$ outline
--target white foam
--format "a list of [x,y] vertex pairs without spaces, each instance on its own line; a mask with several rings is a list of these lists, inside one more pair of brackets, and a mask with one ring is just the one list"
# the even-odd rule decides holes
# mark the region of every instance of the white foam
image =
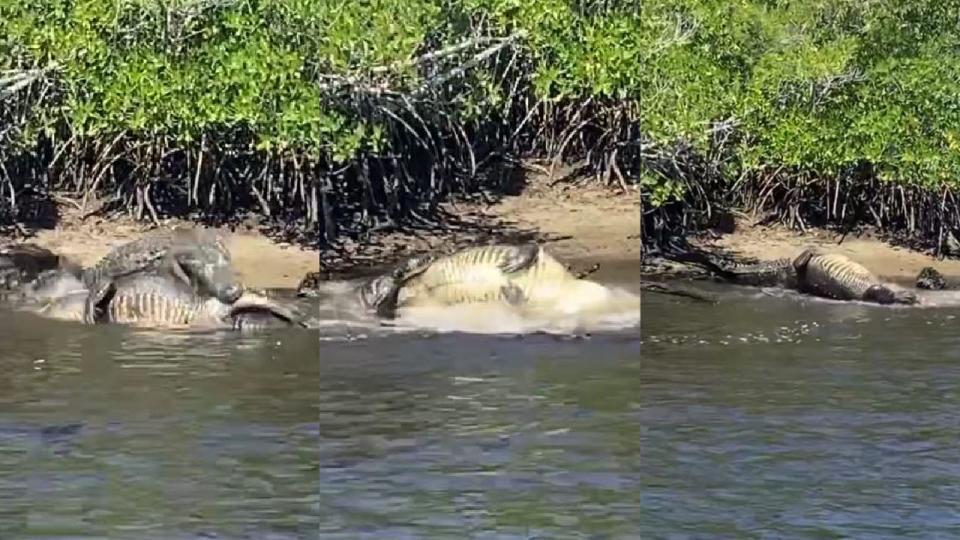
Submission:
[[426,329],[440,332],[497,333],[511,334],[539,332],[568,334],[567,333],[625,329],[639,325],[641,308],[639,296],[626,290],[607,287],[591,281],[580,280],[555,286],[544,285],[537,288],[535,301],[528,305],[512,306],[504,302],[491,302],[445,306],[415,306],[399,308],[396,322],[398,327]]

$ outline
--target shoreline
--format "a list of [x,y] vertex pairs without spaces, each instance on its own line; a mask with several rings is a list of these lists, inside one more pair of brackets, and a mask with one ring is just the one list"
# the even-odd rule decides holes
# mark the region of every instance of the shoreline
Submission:
[[[238,274],[246,285],[257,288],[296,288],[306,273],[320,272],[322,279],[341,279],[362,274],[389,264],[405,256],[435,250],[444,250],[491,242],[539,242],[552,254],[578,272],[600,264],[592,279],[640,283],[640,197],[638,187],[625,194],[620,189],[586,183],[554,185],[542,174],[527,174],[524,189],[514,195],[503,195],[491,203],[445,203],[441,205],[457,222],[431,231],[418,230],[373,234],[366,243],[344,238],[332,249],[317,249],[279,241],[250,225],[235,227],[208,227],[224,235]],[[30,242],[63,255],[84,266],[92,265],[115,246],[128,242],[155,228],[153,223],[136,221],[125,215],[97,216],[82,220],[77,210],[65,205],[60,207],[61,218],[53,229],[34,229],[25,237],[0,236],[0,242]],[[204,226],[184,219],[164,219],[161,227]]]
[[[688,238],[690,244],[709,251],[720,249],[739,258],[751,258],[761,260],[770,260],[793,257],[806,247],[815,247],[842,254],[863,265],[883,280],[912,287],[920,271],[925,267],[932,267],[947,277],[960,277],[960,259],[943,258],[939,260],[931,251],[922,251],[895,244],[868,228],[860,234],[850,233],[839,243],[842,234],[820,228],[807,228],[806,232],[796,231],[781,225],[753,225],[748,220],[737,217],[734,232],[713,234],[707,233]],[[678,268],[644,274],[668,278],[685,277],[686,271],[678,262]]]

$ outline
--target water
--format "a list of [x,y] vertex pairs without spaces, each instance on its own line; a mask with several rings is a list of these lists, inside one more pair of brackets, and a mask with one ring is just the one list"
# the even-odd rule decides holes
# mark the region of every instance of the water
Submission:
[[272,538],[311,538],[317,529],[317,418],[318,342],[315,332],[284,330],[254,337],[172,334],[107,326],[90,327],[18,314],[0,313],[5,339],[0,342],[0,534],[0,538],[214,538]]
[[[640,527],[640,343],[635,312],[633,326],[572,324],[573,332],[524,327],[502,334],[446,328],[383,325],[358,319],[340,306],[324,307],[314,330],[294,329],[240,336],[230,333],[172,333],[47,321],[28,314],[1,313],[0,376],[0,538],[240,539],[489,538],[630,538]],[[630,287],[633,276],[615,274],[597,278]]]
[[635,392],[643,398],[635,421],[641,425],[642,481],[641,535],[646,538],[955,538],[960,523],[960,452],[955,439],[960,423],[956,411],[960,390],[959,308],[895,308],[823,301],[793,294],[767,296],[754,289],[727,289],[722,291],[720,304],[709,305],[653,294],[643,296],[643,369]]

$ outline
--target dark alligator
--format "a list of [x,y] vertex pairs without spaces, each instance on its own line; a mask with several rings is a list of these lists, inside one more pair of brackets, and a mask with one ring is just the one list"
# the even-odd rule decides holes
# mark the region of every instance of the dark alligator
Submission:
[[776,287],[792,289],[796,289],[799,283],[797,271],[794,265],[795,258],[783,258],[765,261],[738,261],[730,257],[712,253],[697,248],[689,248],[680,252],[672,253],[670,259],[680,262],[700,266],[708,270],[723,281],[741,285],[761,287]]
[[84,285],[90,292],[85,310],[85,322],[94,322],[94,306],[103,301],[113,281],[124,277],[153,272],[162,272],[174,277],[181,282],[190,284],[194,293],[200,297],[212,297],[226,304],[231,304],[242,295],[244,288],[235,276],[230,255],[221,238],[213,232],[202,229],[178,228],[179,229],[157,231],[141,238],[114,248],[94,266],[84,271],[82,278]]

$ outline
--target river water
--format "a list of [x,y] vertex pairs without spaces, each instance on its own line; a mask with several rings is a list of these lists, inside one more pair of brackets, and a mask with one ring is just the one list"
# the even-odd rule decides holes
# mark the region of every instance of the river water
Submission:
[[960,528],[960,450],[956,441],[960,422],[956,409],[960,399],[960,307],[920,308],[887,307],[826,301],[793,294],[765,294],[757,288],[719,288],[720,303],[711,305],[655,294],[643,296],[643,364],[635,390],[641,405],[632,419],[640,427],[642,510],[639,515],[642,538],[954,538]]
[[[93,327],[43,319],[27,314],[1,312],[0,375],[0,538],[222,539],[505,538],[625,538],[637,534],[640,524],[640,340],[636,306],[632,323],[588,329],[579,321],[565,331],[516,328],[514,332],[492,333],[489,324],[470,332],[367,323],[342,317],[336,309],[319,310],[318,329],[279,330],[254,334],[161,332],[106,325]],[[627,288],[635,286],[635,273],[597,278]]]

